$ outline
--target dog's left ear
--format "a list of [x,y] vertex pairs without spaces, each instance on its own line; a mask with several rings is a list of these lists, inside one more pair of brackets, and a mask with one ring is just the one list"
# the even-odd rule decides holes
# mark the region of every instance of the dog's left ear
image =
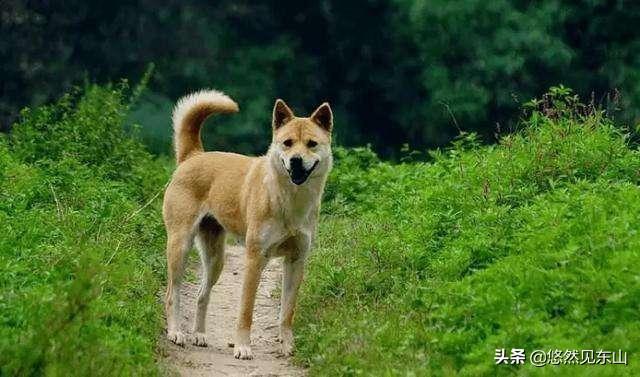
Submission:
[[322,128],[328,132],[331,132],[333,127],[333,116],[332,111],[329,105],[330,104],[326,102],[321,105],[314,111],[310,117],[310,119],[320,126]]

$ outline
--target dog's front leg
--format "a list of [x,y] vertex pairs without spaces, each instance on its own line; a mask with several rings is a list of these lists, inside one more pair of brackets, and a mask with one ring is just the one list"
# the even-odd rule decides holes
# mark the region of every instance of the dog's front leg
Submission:
[[244,274],[244,278],[240,308],[234,348],[234,357],[240,359],[252,359],[253,357],[250,345],[250,332],[256,293],[259,284],[262,271],[266,264],[267,260],[259,248],[247,245]]
[[283,272],[280,317],[280,339],[282,343],[281,351],[283,355],[288,356],[292,355],[294,350],[294,340],[292,328],[298,293],[300,285],[303,279],[304,267],[311,243],[312,236],[301,232],[294,240],[294,249],[283,261]]
[[282,343],[282,347],[281,351],[283,355],[288,356],[292,355],[294,350],[294,341],[292,329],[294,315],[298,291],[303,278],[305,256],[302,255],[295,259],[287,257],[283,260],[283,276],[280,315],[280,339]]

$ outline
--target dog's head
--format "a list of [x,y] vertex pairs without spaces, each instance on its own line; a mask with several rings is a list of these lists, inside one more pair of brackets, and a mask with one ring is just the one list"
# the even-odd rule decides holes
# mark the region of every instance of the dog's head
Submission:
[[277,99],[274,106],[272,123],[273,133],[272,144],[270,148],[271,160],[279,174],[287,174],[294,185],[302,185],[311,177],[326,174],[331,167],[331,134],[333,126],[333,116],[329,103],[323,103],[308,117],[296,117],[293,112],[282,100]]

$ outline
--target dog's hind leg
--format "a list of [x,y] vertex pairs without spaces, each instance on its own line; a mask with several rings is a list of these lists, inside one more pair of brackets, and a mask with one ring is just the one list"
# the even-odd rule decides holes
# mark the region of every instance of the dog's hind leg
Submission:
[[165,305],[167,321],[167,336],[169,340],[179,345],[184,345],[185,341],[185,337],[180,328],[180,291],[182,279],[184,271],[184,260],[187,253],[192,247],[196,228],[199,218],[197,211],[185,206],[172,206],[171,203],[165,203],[165,207],[164,212],[167,231],[167,262],[168,274],[167,289],[165,299]]
[[206,328],[206,315],[212,286],[216,283],[221,273],[224,263],[224,255],[225,231],[213,217],[207,216],[201,220],[196,236],[196,246],[200,254],[202,265],[202,279],[197,302],[194,330],[194,337],[193,341],[195,345],[207,347]]
[[165,305],[167,320],[167,337],[173,342],[179,345],[184,345],[185,340],[184,335],[180,329],[179,319],[180,307],[180,292],[182,277],[184,270],[184,257],[192,245],[193,236],[191,232],[180,232],[177,234],[171,234],[168,236],[167,247],[168,277],[167,288],[165,299]]
[[310,238],[306,237],[301,237],[298,239],[290,239],[284,243],[282,247],[289,248],[292,252],[283,259],[282,291],[280,313],[280,333],[279,337],[282,343],[281,351],[283,355],[288,356],[293,354],[294,350],[294,340],[292,328],[298,292],[300,286],[303,279],[305,261],[310,245]]
[[298,292],[303,277],[304,265],[305,261],[303,257],[293,260],[286,256],[283,261],[283,269],[282,290],[280,314],[280,333],[279,337],[282,344],[281,351],[283,355],[288,356],[292,355],[294,350],[294,341],[292,329],[294,315]]

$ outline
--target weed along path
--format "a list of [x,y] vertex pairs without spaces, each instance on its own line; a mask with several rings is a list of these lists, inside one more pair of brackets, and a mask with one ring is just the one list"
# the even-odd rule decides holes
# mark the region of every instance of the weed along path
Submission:
[[[242,283],[243,257],[244,248],[227,245],[225,265],[219,280],[212,290],[207,317],[207,331],[208,347],[199,347],[192,344],[194,314],[200,279],[188,278],[194,274],[186,273],[181,293],[182,321],[182,328],[188,339],[185,347],[179,347],[164,338],[162,342],[168,364],[182,376],[305,376],[304,370],[292,365],[288,359],[279,355],[278,330],[279,299],[273,295],[281,280],[281,260],[271,260],[264,271],[257,295],[252,330],[252,348],[254,355],[253,360],[238,360],[233,357],[233,348],[228,346],[233,339],[233,331],[235,327]],[[197,264],[190,263],[191,271],[199,271],[199,260]]]

